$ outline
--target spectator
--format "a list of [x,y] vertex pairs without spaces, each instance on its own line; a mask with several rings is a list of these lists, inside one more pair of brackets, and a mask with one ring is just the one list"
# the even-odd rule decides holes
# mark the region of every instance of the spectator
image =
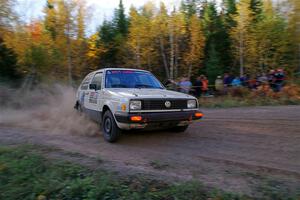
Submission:
[[240,87],[241,86],[241,82],[239,77],[237,75],[233,80],[231,84],[232,84],[233,87]]
[[179,83],[180,92],[184,93],[189,94],[190,90],[191,90],[192,84],[188,78],[183,77]]
[[268,78],[265,73],[262,73],[257,79],[257,80],[259,83],[260,86],[262,84],[268,82]]
[[208,94],[208,84],[209,82],[206,76],[202,75],[201,74],[200,78],[202,82],[202,93],[204,96]]
[[222,94],[223,92],[224,87],[222,77],[220,76],[219,75],[215,81],[215,89],[218,94]]
[[194,85],[195,89],[195,95],[196,97],[200,97],[201,96],[202,88],[202,81],[200,76],[198,77],[197,78]]
[[225,88],[230,86],[231,84],[231,78],[229,74],[227,73],[224,74],[223,83]]
[[247,74],[245,75],[244,75],[240,78],[241,84],[242,86],[247,87],[248,87],[249,77],[249,75]]
[[231,79],[228,73],[225,73],[223,78],[224,92],[226,95],[228,91],[228,87],[230,87],[231,83]]
[[232,82],[234,79],[236,77],[231,74],[229,74],[229,78],[228,82],[230,83],[229,86],[232,86]]
[[281,89],[283,85],[285,76],[284,71],[281,69],[277,69],[275,72],[274,76],[275,80],[275,90],[273,91],[277,92],[281,91]]
[[275,76],[275,71],[274,70],[270,70],[268,75],[267,76],[269,84],[273,91],[275,90],[275,78],[274,74]]
[[251,77],[250,78],[248,82],[248,88],[253,90],[256,89],[257,85],[257,83],[255,82],[257,82],[255,77],[253,76]]

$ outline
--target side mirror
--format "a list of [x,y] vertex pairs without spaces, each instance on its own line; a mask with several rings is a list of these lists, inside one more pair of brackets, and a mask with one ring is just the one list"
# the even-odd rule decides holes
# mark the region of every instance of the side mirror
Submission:
[[96,90],[97,89],[97,85],[95,84],[89,84],[89,89],[92,90]]

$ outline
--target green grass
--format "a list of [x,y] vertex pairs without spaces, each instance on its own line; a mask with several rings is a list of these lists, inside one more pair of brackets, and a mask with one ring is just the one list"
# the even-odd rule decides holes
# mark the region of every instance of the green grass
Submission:
[[169,165],[160,161],[156,160],[152,161],[151,160],[150,165],[155,169],[162,170],[167,168],[170,167]]
[[6,147],[0,146],[0,199],[15,200],[19,199],[26,200],[36,200],[57,199],[61,200],[92,199],[122,199],[126,200],[135,199],[167,199],[165,200],[179,199],[248,199],[243,197],[233,194],[225,193],[218,190],[211,191],[204,187],[198,182],[189,182],[180,184],[172,185],[152,180],[146,180],[141,177],[128,177],[120,179],[113,175],[105,171],[93,170],[73,163],[56,160],[48,160],[31,146],[15,147]]

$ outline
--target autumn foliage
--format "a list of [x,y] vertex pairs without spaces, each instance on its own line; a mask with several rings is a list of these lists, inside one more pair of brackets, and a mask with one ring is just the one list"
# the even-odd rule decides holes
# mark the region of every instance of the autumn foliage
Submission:
[[91,12],[87,6],[85,0],[47,0],[43,10],[45,16],[40,19],[35,19],[30,22],[23,22],[13,9],[13,0],[0,1],[0,19],[1,55],[10,55],[15,57],[16,63],[3,58],[1,77],[12,77],[10,68],[21,76],[25,77],[33,75],[40,80],[56,80],[65,81],[74,84],[92,70],[107,67],[121,67],[138,68],[150,70],[163,80],[168,78],[175,79],[185,76],[192,78],[204,73],[212,83],[217,76],[227,72],[237,75],[253,75],[277,68],[282,68],[287,72],[289,77],[294,77],[300,67],[299,14],[300,4],[298,0],[286,0],[282,3],[276,4],[270,0],[224,0],[222,4],[218,5],[213,1],[193,1],[183,0],[179,6],[170,8],[163,3],[158,5],[150,1],[139,8],[132,6],[127,14],[126,9],[121,1],[111,20],[104,20],[103,24],[98,27],[96,32],[92,33],[87,31]]

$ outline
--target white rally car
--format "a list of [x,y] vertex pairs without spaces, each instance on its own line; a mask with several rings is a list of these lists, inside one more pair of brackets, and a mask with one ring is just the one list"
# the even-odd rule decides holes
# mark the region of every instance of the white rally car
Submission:
[[79,111],[87,114],[92,119],[101,124],[103,135],[106,140],[110,142],[116,141],[123,130],[140,129],[169,129],[176,132],[184,132],[192,121],[200,119],[203,115],[199,110],[199,104],[195,97],[182,93],[166,90],[153,74],[144,70],[117,68],[107,68],[92,72],[85,77],[77,91],[75,108]]

